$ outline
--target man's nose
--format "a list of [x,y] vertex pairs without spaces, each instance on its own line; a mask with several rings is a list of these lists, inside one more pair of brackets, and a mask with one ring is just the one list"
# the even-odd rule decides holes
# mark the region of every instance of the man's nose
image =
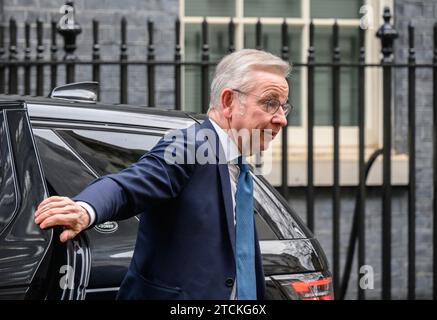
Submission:
[[285,113],[281,110],[277,110],[279,111],[275,113],[272,119],[272,123],[279,125],[282,127],[287,125],[287,119]]

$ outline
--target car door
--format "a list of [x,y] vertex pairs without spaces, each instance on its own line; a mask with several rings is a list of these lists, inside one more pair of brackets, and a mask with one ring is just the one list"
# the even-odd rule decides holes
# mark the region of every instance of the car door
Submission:
[[44,298],[49,281],[51,252],[52,248],[53,230],[42,231],[34,222],[34,212],[38,204],[47,196],[47,192],[30,125],[25,103],[21,102],[0,102],[0,299]]
[[[55,128],[51,128],[34,125],[34,132],[45,170],[49,187],[56,194],[67,196],[73,196],[80,192],[92,180],[91,173],[96,177],[120,171],[137,160],[157,143],[163,133],[156,130],[147,130],[128,132],[117,130],[110,125],[101,126],[73,127],[71,123],[58,123]],[[126,272],[132,256],[138,227],[138,217],[132,218],[120,221],[110,221],[91,228],[80,234],[86,237],[92,258],[90,275],[86,291],[86,299],[115,299],[120,284]],[[75,171],[75,177],[68,172]],[[63,171],[62,178],[59,178],[61,170]],[[62,160],[56,163],[54,159]],[[67,185],[64,180],[70,181]]]

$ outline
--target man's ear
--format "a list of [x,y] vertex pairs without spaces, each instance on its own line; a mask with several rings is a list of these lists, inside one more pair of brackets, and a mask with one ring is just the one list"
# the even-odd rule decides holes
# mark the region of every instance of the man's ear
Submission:
[[235,97],[234,92],[233,90],[229,88],[224,88],[226,89],[223,89],[220,96],[222,112],[223,116],[227,119],[230,119],[232,115],[232,111],[234,104]]

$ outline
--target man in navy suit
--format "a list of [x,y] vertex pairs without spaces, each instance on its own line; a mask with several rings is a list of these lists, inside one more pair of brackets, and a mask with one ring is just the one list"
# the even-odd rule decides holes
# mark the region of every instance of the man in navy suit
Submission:
[[137,162],[121,172],[98,178],[73,199],[62,197],[51,197],[40,203],[35,214],[35,222],[44,229],[58,225],[65,227],[59,238],[64,242],[74,237],[81,231],[107,221],[125,219],[141,213],[136,245],[131,263],[120,288],[118,298],[125,299],[263,299],[265,285],[260,252],[253,217],[252,179],[244,161],[245,157],[267,148],[269,143],[287,123],[286,116],[290,108],[287,102],[289,89],[286,78],[290,70],[290,64],[267,52],[249,49],[244,49],[228,55],[218,64],[211,87],[211,99],[208,113],[209,119],[179,132],[172,131]]

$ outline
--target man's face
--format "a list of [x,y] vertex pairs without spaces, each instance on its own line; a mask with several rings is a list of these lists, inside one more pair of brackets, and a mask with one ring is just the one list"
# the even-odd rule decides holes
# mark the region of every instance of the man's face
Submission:
[[245,139],[239,139],[239,145],[240,149],[243,153],[248,154],[243,150],[251,150],[250,154],[268,148],[270,142],[279,132],[281,128],[287,124],[287,121],[283,110],[281,107],[273,114],[269,113],[266,108],[266,103],[270,100],[277,100],[282,104],[286,102],[288,98],[288,84],[285,78],[281,75],[265,71],[252,71],[251,76],[255,85],[253,89],[242,94],[234,91],[232,114],[230,123],[230,127],[238,132],[244,131],[246,128],[250,133],[250,149],[247,142],[241,142]]

